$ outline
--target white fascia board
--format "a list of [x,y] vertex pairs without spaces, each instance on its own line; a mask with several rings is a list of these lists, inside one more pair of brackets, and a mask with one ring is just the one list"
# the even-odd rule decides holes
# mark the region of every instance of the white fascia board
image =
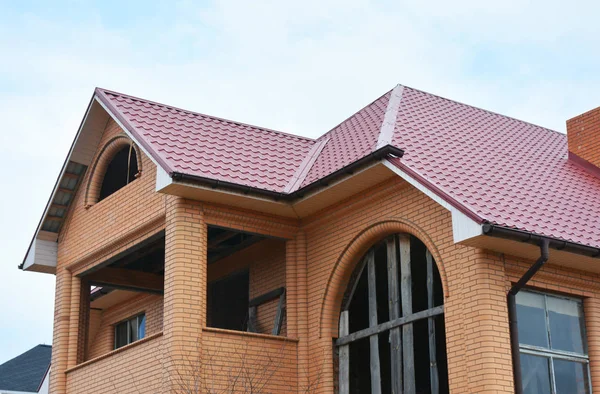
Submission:
[[156,170],[155,191],[159,192],[173,183],[173,180],[165,170],[159,165],[156,166]]
[[426,187],[414,178],[393,164],[386,160],[384,160],[384,165],[410,184],[426,195],[440,205],[451,212],[453,235],[453,239],[455,243],[459,243],[468,239],[482,234],[482,229],[481,224],[472,219]]
[[119,126],[127,135],[142,151],[157,167],[162,167],[156,161],[153,157],[145,148],[131,133],[119,120],[117,116],[112,112],[110,110],[95,94],[94,100],[99,103],[102,107]]
[[58,245],[56,241],[49,241],[35,238],[27,255],[23,266],[23,270],[26,270],[34,265],[40,266],[55,267],[57,266],[57,261]]

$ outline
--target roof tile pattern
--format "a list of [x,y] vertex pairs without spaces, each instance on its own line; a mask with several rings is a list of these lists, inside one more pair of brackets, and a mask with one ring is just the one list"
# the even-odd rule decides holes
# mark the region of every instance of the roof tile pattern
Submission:
[[400,161],[484,219],[495,224],[515,228],[591,246],[600,246],[600,180],[568,159],[567,136],[551,130],[405,87],[398,115],[393,144],[406,152]]
[[388,92],[334,128],[319,139],[330,138],[301,185],[303,187],[332,173],[371,153],[375,150],[387,106],[391,93]]
[[48,345],[39,345],[24,353],[0,365],[0,390],[24,392],[37,392],[43,380],[50,365],[52,347]]
[[103,91],[111,103],[173,171],[273,191],[282,191],[315,141],[310,139],[174,108],[109,91]]
[[[426,180],[481,220],[595,247],[600,247],[600,179],[568,160],[567,137],[558,132],[409,88],[404,87],[397,115],[392,144],[406,152],[401,159],[389,159]],[[319,180],[375,151],[391,92],[385,94],[325,134],[317,141],[186,111],[112,92],[102,90],[114,108],[135,130],[158,156],[174,171],[274,191],[290,193]],[[326,140],[323,144],[314,162],[306,158],[315,143]],[[303,163],[311,163],[310,168],[299,168]]]

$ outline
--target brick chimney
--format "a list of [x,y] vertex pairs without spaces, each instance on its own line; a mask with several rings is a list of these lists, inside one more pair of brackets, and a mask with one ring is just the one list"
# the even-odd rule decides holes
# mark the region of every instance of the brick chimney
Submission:
[[600,107],[592,110],[568,120],[567,121],[567,133],[568,141],[569,159],[573,160],[581,164],[590,163],[597,167],[600,167]]

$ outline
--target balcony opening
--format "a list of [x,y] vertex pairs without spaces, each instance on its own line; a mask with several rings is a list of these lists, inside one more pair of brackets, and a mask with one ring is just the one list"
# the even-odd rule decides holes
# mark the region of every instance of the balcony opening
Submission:
[[234,330],[245,331],[247,327],[249,296],[249,274],[248,269],[244,271],[232,274],[218,280],[209,283],[208,288],[208,311],[207,316],[208,322],[208,326],[218,328]]
[[208,257],[207,322],[209,327],[251,332],[279,335],[285,332],[285,241],[220,227],[208,226]]
[[81,275],[82,289],[82,309],[80,315],[80,348],[78,352],[78,362],[86,361],[100,356],[113,350],[133,343],[146,337],[162,332],[164,279],[165,245],[164,232],[160,232],[126,251],[110,259],[100,266]]

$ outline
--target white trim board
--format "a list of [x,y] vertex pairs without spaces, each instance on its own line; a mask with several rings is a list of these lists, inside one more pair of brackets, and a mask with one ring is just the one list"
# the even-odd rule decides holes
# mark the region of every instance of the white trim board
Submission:
[[433,192],[407,173],[403,171],[393,164],[386,160],[385,159],[384,165],[410,184],[419,190],[440,205],[451,212],[452,219],[453,239],[455,243],[459,243],[482,234],[481,224],[475,221]]

